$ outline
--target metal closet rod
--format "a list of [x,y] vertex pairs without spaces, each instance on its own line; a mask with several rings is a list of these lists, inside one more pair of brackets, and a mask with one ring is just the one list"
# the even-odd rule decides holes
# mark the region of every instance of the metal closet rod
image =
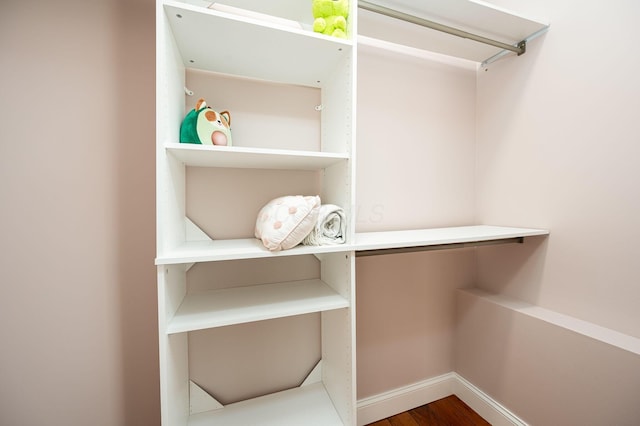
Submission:
[[359,8],[390,17],[408,22],[428,28],[447,33],[452,35],[486,44],[514,52],[518,55],[524,54],[526,50],[526,40],[521,41],[515,46],[464,31],[432,21],[421,18],[391,9],[365,1],[359,0],[358,5]]
[[465,243],[450,243],[425,246],[403,247],[396,248],[378,249],[356,251],[356,257],[361,257],[379,255],[429,251],[464,248],[477,247],[488,245],[494,245],[518,243],[521,244],[524,242],[524,237],[514,237],[505,239],[469,242]]

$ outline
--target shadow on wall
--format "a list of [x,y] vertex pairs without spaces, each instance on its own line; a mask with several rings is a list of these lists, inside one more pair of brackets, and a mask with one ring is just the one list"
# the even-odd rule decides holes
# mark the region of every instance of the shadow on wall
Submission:
[[470,249],[463,249],[419,252],[361,257],[356,260],[357,291],[357,310],[356,330],[357,340],[357,369],[358,399],[366,398],[453,371],[453,345],[455,322],[455,289],[472,286],[474,278],[475,252]]
[[515,297],[536,305],[541,296],[543,279],[545,272],[548,244],[552,235],[541,237],[526,237],[523,244],[508,244],[482,247],[477,250],[477,287],[487,291]]
[[117,0],[115,21],[118,27],[112,29],[117,38],[114,71],[119,100],[117,114],[118,140],[112,142],[117,145],[118,206],[117,210],[118,254],[118,275],[121,339],[122,391],[125,425],[160,425],[160,419],[156,275],[154,266],[155,250],[155,2],[151,0]]
[[[504,383],[509,380],[507,366],[513,364],[514,351],[521,349],[515,341],[519,337],[511,311],[504,309],[491,309],[488,303],[475,298],[465,291],[459,291],[456,296],[456,308],[455,371],[474,383],[481,384],[483,389],[495,398],[504,387]],[[523,244],[508,244],[480,247],[476,251],[477,257],[476,288],[498,294],[515,296],[522,300],[524,294],[528,302],[533,303],[538,299],[543,278],[549,236],[525,238]]]

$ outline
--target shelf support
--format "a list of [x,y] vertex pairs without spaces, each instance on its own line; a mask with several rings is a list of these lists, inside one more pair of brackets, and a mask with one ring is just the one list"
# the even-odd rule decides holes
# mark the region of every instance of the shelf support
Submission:
[[429,251],[475,247],[490,245],[494,245],[516,243],[520,244],[524,242],[524,237],[516,237],[512,238],[493,240],[459,243],[453,243],[433,245],[408,247],[392,248],[356,251],[356,257],[360,257],[380,255],[405,253]]
[[367,1],[358,0],[358,7],[362,9],[411,23],[459,37],[468,39],[485,44],[500,48],[504,50],[513,52],[520,56],[526,52],[526,40],[523,40],[514,45],[501,42],[485,37],[432,21],[374,4]]
[[[211,241],[212,239],[193,222],[187,217],[185,217],[185,228],[186,238],[185,236],[186,241]],[[188,271],[195,263],[188,263],[186,267],[185,271]]]
[[195,414],[212,410],[222,409],[223,405],[214,398],[193,381],[189,380],[189,392],[190,410],[190,414]]

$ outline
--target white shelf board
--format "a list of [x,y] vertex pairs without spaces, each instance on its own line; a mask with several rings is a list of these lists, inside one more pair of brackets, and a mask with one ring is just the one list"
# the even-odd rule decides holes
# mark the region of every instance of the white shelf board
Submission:
[[189,416],[188,426],[233,425],[289,426],[343,426],[343,423],[337,413],[329,396],[322,383],[313,384],[292,389],[228,405],[220,409]]
[[194,241],[186,242],[175,249],[160,255],[156,259],[156,265],[257,258],[339,252],[362,251],[417,247],[452,244],[482,242],[515,238],[548,235],[550,231],[541,229],[507,227],[483,225],[410,230],[355,233],[355,243],[350,244],[319,246],[297,246],[291,249],[275,252],[268,251],[259,240],[254,238],[204,241]]
[[319,170],[349,159],[349,155],[345,153],[331,153],[311,151],[280,150],[259,148],[233,147],[191,144],[171,143],[165,145],[167,152],[188,166],[207,167],[249,168],[270,169],[309,170]]
[[355,238],[354,250],[359,251],[391,249],[396,248],[419,247],[440,245],[481,242],[535,236],[548,235],[549,231],[540,229],[520,228],[480,225],[471,226],[453,227],[410,230],[356,233]]
[[265,248],[261,241],[255,238],[247,238],[245,239],[213,240],[209,241],[189,241],[174,249],[158,256],[156,260],[156,265],[167,264],[176,264],[200,262],[275,257],[350,251],[352,247],[348,244],[320,246],[306,246],[300,245],[287,250],[272,252]]
[[[271,22],[171,1],[165,1],[164,8],[185,66],[191,68],[276,82],[314,87],[322,87],[325,80],[329,79],[339,62],[352,51],[353,41],[317,34],[310,30],[293,28]],[[230,38],[230,34],[242,35]]]
[[318,279],[297,281],[196,292],[187,294],[167,328],[167,334],[179,333],[224,326],[324,311],[349,307],[349,302],[324,282]]
[[[545,30],[550,26],[544,19],[526,17],[481,1],[473,0],[431,0],[419,2],[412,0],[371,0],[372,3],[411,15],[505,43],[513,45]],[[358,35],[386,41],[415,48],[479,62],[483,61],[501,52],[502,49],[450,35],[364,10],[359,10]]]

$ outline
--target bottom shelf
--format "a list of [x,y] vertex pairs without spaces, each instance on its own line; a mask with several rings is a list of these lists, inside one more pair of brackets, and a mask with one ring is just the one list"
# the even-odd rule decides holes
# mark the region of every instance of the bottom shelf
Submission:
[[344,426],[323,384],[320,382],[228,405],[219,409],[196,414],[190,416],[188,426],[234,425],[295,426],[303,425],[310,426]]

